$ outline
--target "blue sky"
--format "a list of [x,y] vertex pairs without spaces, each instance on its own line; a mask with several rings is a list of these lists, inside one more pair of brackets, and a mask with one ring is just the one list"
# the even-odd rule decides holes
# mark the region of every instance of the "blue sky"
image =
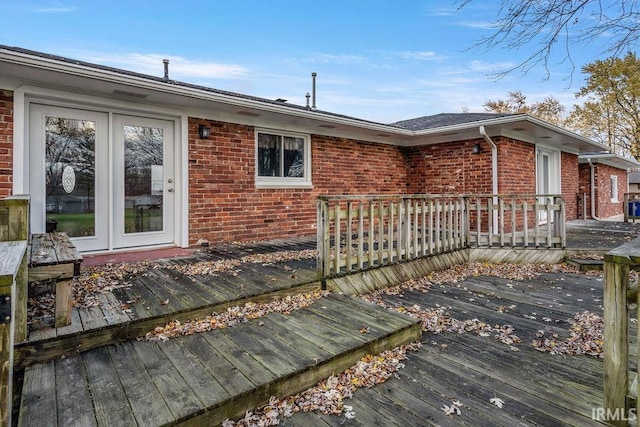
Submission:
[[534,68],[524,75],[517,71],[500,80],[491,79],[487,74],[514,67],[528,52],[510,52],[496,49],[488,52],[469,49],[479,38],[490,34],[490,26],[500,4],[499,0],[476,0],[459,12],[451,0],[342,0],[172,0],[56,0],[14,0],[0,3],[0,15],[4,16],[1,43],[159,76],[163,75],[162,58],[170,59],[170,78],[178,80],[270,99],[282,98],[304,106],[306,93],[311,91],[311,72],[317,72],[317,105],[319,109],[385,123],[443,112],[482,112],[485,100],[505,99],[509,91],[520,90],[533,102],[552,95],[568,107],[577,102],[574,95],[582,84],[581,66],[603,56],[596,46],[582,47],[574,52],[575,73],[569,81],[570,65],[553,58],[548,79],[543,67]]

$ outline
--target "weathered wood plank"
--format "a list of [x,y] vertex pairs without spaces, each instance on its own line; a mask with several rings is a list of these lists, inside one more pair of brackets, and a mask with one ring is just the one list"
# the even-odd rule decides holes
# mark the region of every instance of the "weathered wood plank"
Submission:
[[91,395],[84,370],[84,365],[81,356],[73,356],[55,361],[55,378],[57,398],[57,423],[61,426],[97,426],[97,421],[94,412]]
[[163,352],[187,383],[201,403],[202,407],[206,408],[218,403],[230,397],[230,395],[218,381],[209,372],[193,354],[185,350],[178,344],[178,340],[174,339],[163,343],[159,348]]
[[163,398],[155,386],[153,380],[147,372],[137,355],[131,343],[125,343],[107,347],[110,356],[126,395],[137,423],[141,425],[160,425],[171,422],[175,419]]
[[[603,318],[605,339],[604,344],[604,409],[612,411],[621,411],[626,415],[626,399],[629,384],[628,367],[628,324],[627,303],[627,290],[629,286],[629,262],[612,262],[611,258],[605,257],[604,268],[605,275],[604,290],[604,313]],[[613,425],[625,425],[624,420],[614,420]]]
[[83,359],[88,382],[92,397],[95,410],[95,417],[99,426],[122,426],[136,425],[136,421],[117,373],[112,362],[107,347],[103,347],[81,354]]
[[72,279],[56,280],[55,305],[55,327],[61,327],[69,325],[72,319]]
[[25,371],[21,402],[19,411],[18,426],[21,427],[41,426],[50,425],[51,420],[57,420],[57,414],[55,382],[55,369],[53,361],[31,367]]
[[178,339],[179,345],[196,357],[205,368],[225,389],[231,395],[238,395],[247,392],[253,388],[254,384],[248,379],[233,365],[228,361],[200,334],[193,335]]
[[200,401],[197,396],[182,377],[180,373],[162,351],[161,348],[162,344],[147,342],[134,342],[133,347],[149,376],[155,385],[162,398],[176,420],[199,410],[204,409]]

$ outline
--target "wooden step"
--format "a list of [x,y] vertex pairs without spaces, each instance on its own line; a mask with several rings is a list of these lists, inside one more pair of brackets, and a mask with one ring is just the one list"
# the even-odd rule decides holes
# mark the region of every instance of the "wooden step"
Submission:
[[93,425],[104,426],[137,425],[152,426],[168,424],[195,425],[218,425],[226,419],[240,418],[246,411],[266,403],[271,396],[283,397],[300,392],[335,373],[340,373],[367,354],[376,354],[403,344],[421,340],[421,325],[419,321],[348,296],[333,293],[307,308],[284,314],[271,315],[227,328],[159,342],[131,341],[102,347],[57,360],[36,364],[25,369],[18,422],[18,426],[47,425]]
[[[221,272],[215,275],[188,276],[170,269],[152,269],[128,278],[131,287],[118,289],[99,295],[100,306],[81,309],[73,308],[71,325],[59,328],[45,328],[31,332],[28,341],[17,344],[15,348],[15,369],[21,369],[34,363],[38,363],[105,345],[121,342],[142,336],[147,332],[172,320],[184,321],[209,315],[213,312],[219,312],[233,306],[240,306],[250,301],[255,303],[266,302],[292,295],[320,290],[321,286],[315,273],[315,261],[306,259],[294,273],[280,265],[242,264],[240,273]],[[139,301],[130,304],[127,313],[121,307],[128,301]],[[192,259],[184,262],[196,262]]]
[[572,258],[568,258],[564,260],[566,264],[571,265],[575,267],[580,271],[603,271],[603,259],[590,259]]

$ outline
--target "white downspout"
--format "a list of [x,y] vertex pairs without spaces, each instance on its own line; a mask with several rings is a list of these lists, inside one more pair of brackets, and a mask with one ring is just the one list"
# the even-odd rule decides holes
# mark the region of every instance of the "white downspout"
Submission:
[[595,214],[595,168],[590,158],[587,158],[588,162],[590,166],[590,176],[591,198],[591,217],[596,220],[601,220]]
[[[498,169],[497,165],[498,161],[497,146],[488,135],[486,131],[484,126],[479,126],[479,133],[490,146],[491,147],[492,161],[492,193],[495,195],[499,195],[498,180]],[[493,229],[496,230],[498,221],[498,212],[494,210],[493,217]],[[494,206],[498,203],[497,198],[498,197],[494,197],[493,204],[494,202]]]

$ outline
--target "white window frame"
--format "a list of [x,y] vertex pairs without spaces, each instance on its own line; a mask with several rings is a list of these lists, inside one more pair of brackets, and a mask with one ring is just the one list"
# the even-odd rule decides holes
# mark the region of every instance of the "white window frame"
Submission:
[[618,179],[617,175],[610,175],[610,180],[611,190],[610,188],[611,196],[611,202],[615,203],[619,202],[618,185]]
[[[312,188],[311,157],[311,140],[310,135],[271,129],[255,129],[255,163],[255,182],[256,188]],[[258,138],[261,133],[286,137],[301,138],[304,142],[304,177],[267,177],[258,175]]]

